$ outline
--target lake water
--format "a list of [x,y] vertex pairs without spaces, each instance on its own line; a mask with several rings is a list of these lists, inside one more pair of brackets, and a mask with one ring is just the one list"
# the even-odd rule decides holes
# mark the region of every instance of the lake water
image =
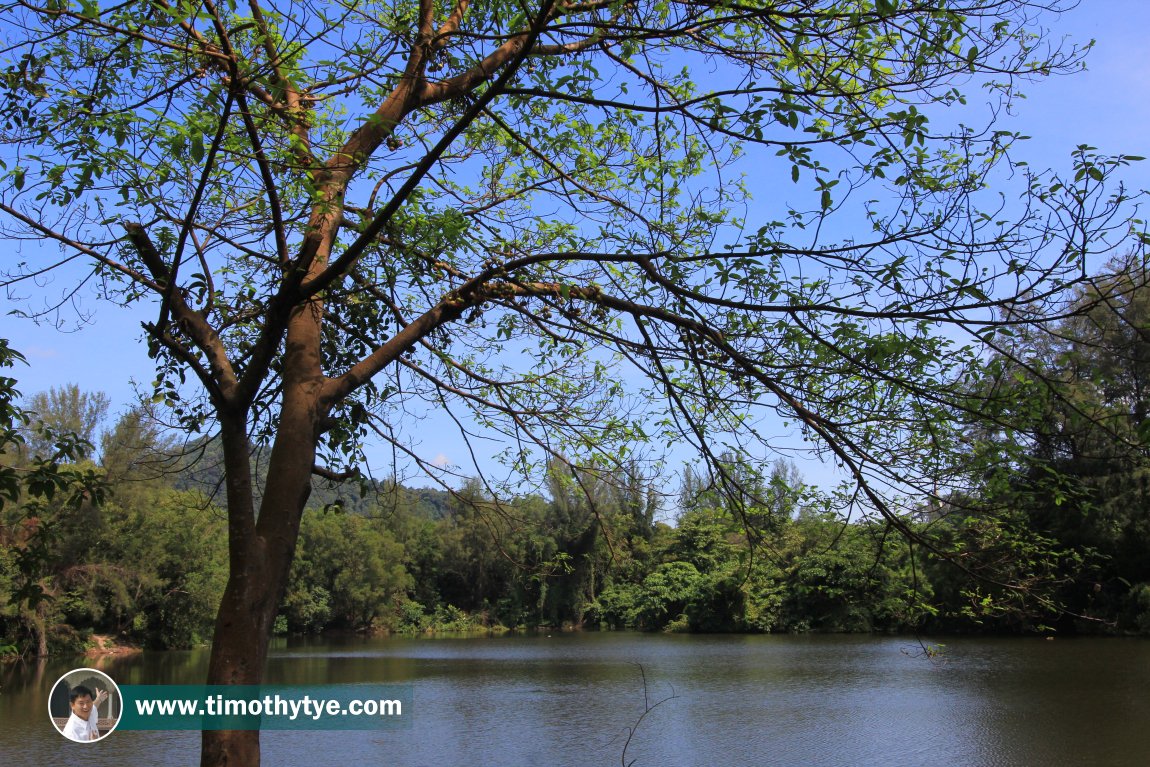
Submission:
[[[1150,765],[1150,642],[1141,640],[943,639],[942,654],[929,660],[914,639],[864,636],[697,636],[618,633],[557,633],[484,638],[292,640],[276,644],[269,663],[269,683],[292,685],[371,682],[413,685],[412,727],[396,731],[263,732],[264,765],[395,765],[401,767],[483,767],[620,765],[625,754],[636,765],[823,767],[827,766],[1114,767]],[[122,684],[202,684],[206,652],[149,653],[99,664],[65,659],[0,670],[0,766],[84,764],[88,767],[198,764],[199,733],[117,731],[96,744],[72,745],[51,729],[46,713],[49,688],[63,672],[80,665],[97,665]],[[645,711],[642,665],[650,704],[674,695],[648,713],[628,746],[626,736]]]

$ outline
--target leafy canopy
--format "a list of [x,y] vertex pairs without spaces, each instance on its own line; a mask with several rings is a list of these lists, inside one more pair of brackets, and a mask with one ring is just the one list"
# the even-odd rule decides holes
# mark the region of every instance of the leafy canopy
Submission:
[[[638,441],[692,445],[709,461],[712,481],[733,490],[742,474],[721,456],[772,450],[773,412],[867,489],[857,500],[892,514],[882,491],[937,482],[959,444],[949,426],[979,417],[963,379],[989,339],[1045,315],[1098,254],[1129,246],[1126,197],[1106,182],[1127,161],[1080,147],[1071,178],[1034,174],[1009,158],[1016,136],[993,129],[993,117],[1030,79],[1079,67],[1083,50],[1050,44],[1025,0],[718,2],[631,0],[299,2],[28,0],[0,13],[6,40],[0,106],[6,175],[0,193],[7,237],[55,241],[63,254],[55,262],[46,247],[4,273],[12,291],[59,262],[84,262],[90,287],[111,302],[153,306],[145,333],[157,370],[155,393],[189,429],[204,429],[236,413],[255,442],[274,440],[287,391],[305,391],[323,458],[354,463],[369,438],[380,438],[437,477],[445,471],[418,453],[417,414],[429,406],[449,412],[466,440],[506,435],[506,461],[523,472],[542,471],[550,453],[586,463],[623,454]],[[38,296],[23,307],[31,315],[59,307],[53,296]],[[991,109],[970,109],[971,92]]]

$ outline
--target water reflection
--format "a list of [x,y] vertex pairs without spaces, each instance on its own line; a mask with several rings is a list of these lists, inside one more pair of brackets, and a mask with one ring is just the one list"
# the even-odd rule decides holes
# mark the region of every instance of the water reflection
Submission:
[[[947,640],[944,655],[933,661],[922,657],[912,639],[864,637],[659,636],[604,633],[445,639],[338,639],[280,642],[269,660],[269,682],[292,685],[327,683],[407,683],[415,686],[414,722],[411,730],[383,732],[272,732],[263,734],[266,765],[298,763],[300,754],[322,754],[319,764],[382,763],[406,766],[435,765],[618,764],[631,727],[644,712],[643,664],[648,704],[673,696],[648,714],[627,749],[638,765],[881,765],[895,767],[944,763],[993,767],[1145,766],[1150,757],[1150,643],[1133,640]],[[40,765],[75,757],[77,749],[51,730],[46,718],[48,688],[61,673],[81,663],[57,660],[3,669],[0,675],[0,765]],[[104,741],[82,747],[87,765],[183,765],[196,762],[200,737],[194,732],[117,732]],[[190,684],[203,682],[206,652],[152,653],[106,661],[102,668],[121,684]]]

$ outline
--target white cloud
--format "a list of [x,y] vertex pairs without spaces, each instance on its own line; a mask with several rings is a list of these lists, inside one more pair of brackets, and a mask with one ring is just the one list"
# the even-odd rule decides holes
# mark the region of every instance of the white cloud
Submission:
[[59,356],[59,351],[53,348],[34,346],[29,346],[19,350],[26,358],[45,359],[55,358]]

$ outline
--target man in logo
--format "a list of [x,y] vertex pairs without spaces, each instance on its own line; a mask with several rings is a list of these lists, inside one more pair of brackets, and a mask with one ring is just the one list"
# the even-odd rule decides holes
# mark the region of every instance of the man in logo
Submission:
[[63,730],[65,736],[74,741],[84,742],[98,740],[101,736],[98,729],[98,705],[108,698],[108,692],[100,689],[94,696],[90,689],[82,685],[78,685],[70,690],[70,700],[71,714]]

